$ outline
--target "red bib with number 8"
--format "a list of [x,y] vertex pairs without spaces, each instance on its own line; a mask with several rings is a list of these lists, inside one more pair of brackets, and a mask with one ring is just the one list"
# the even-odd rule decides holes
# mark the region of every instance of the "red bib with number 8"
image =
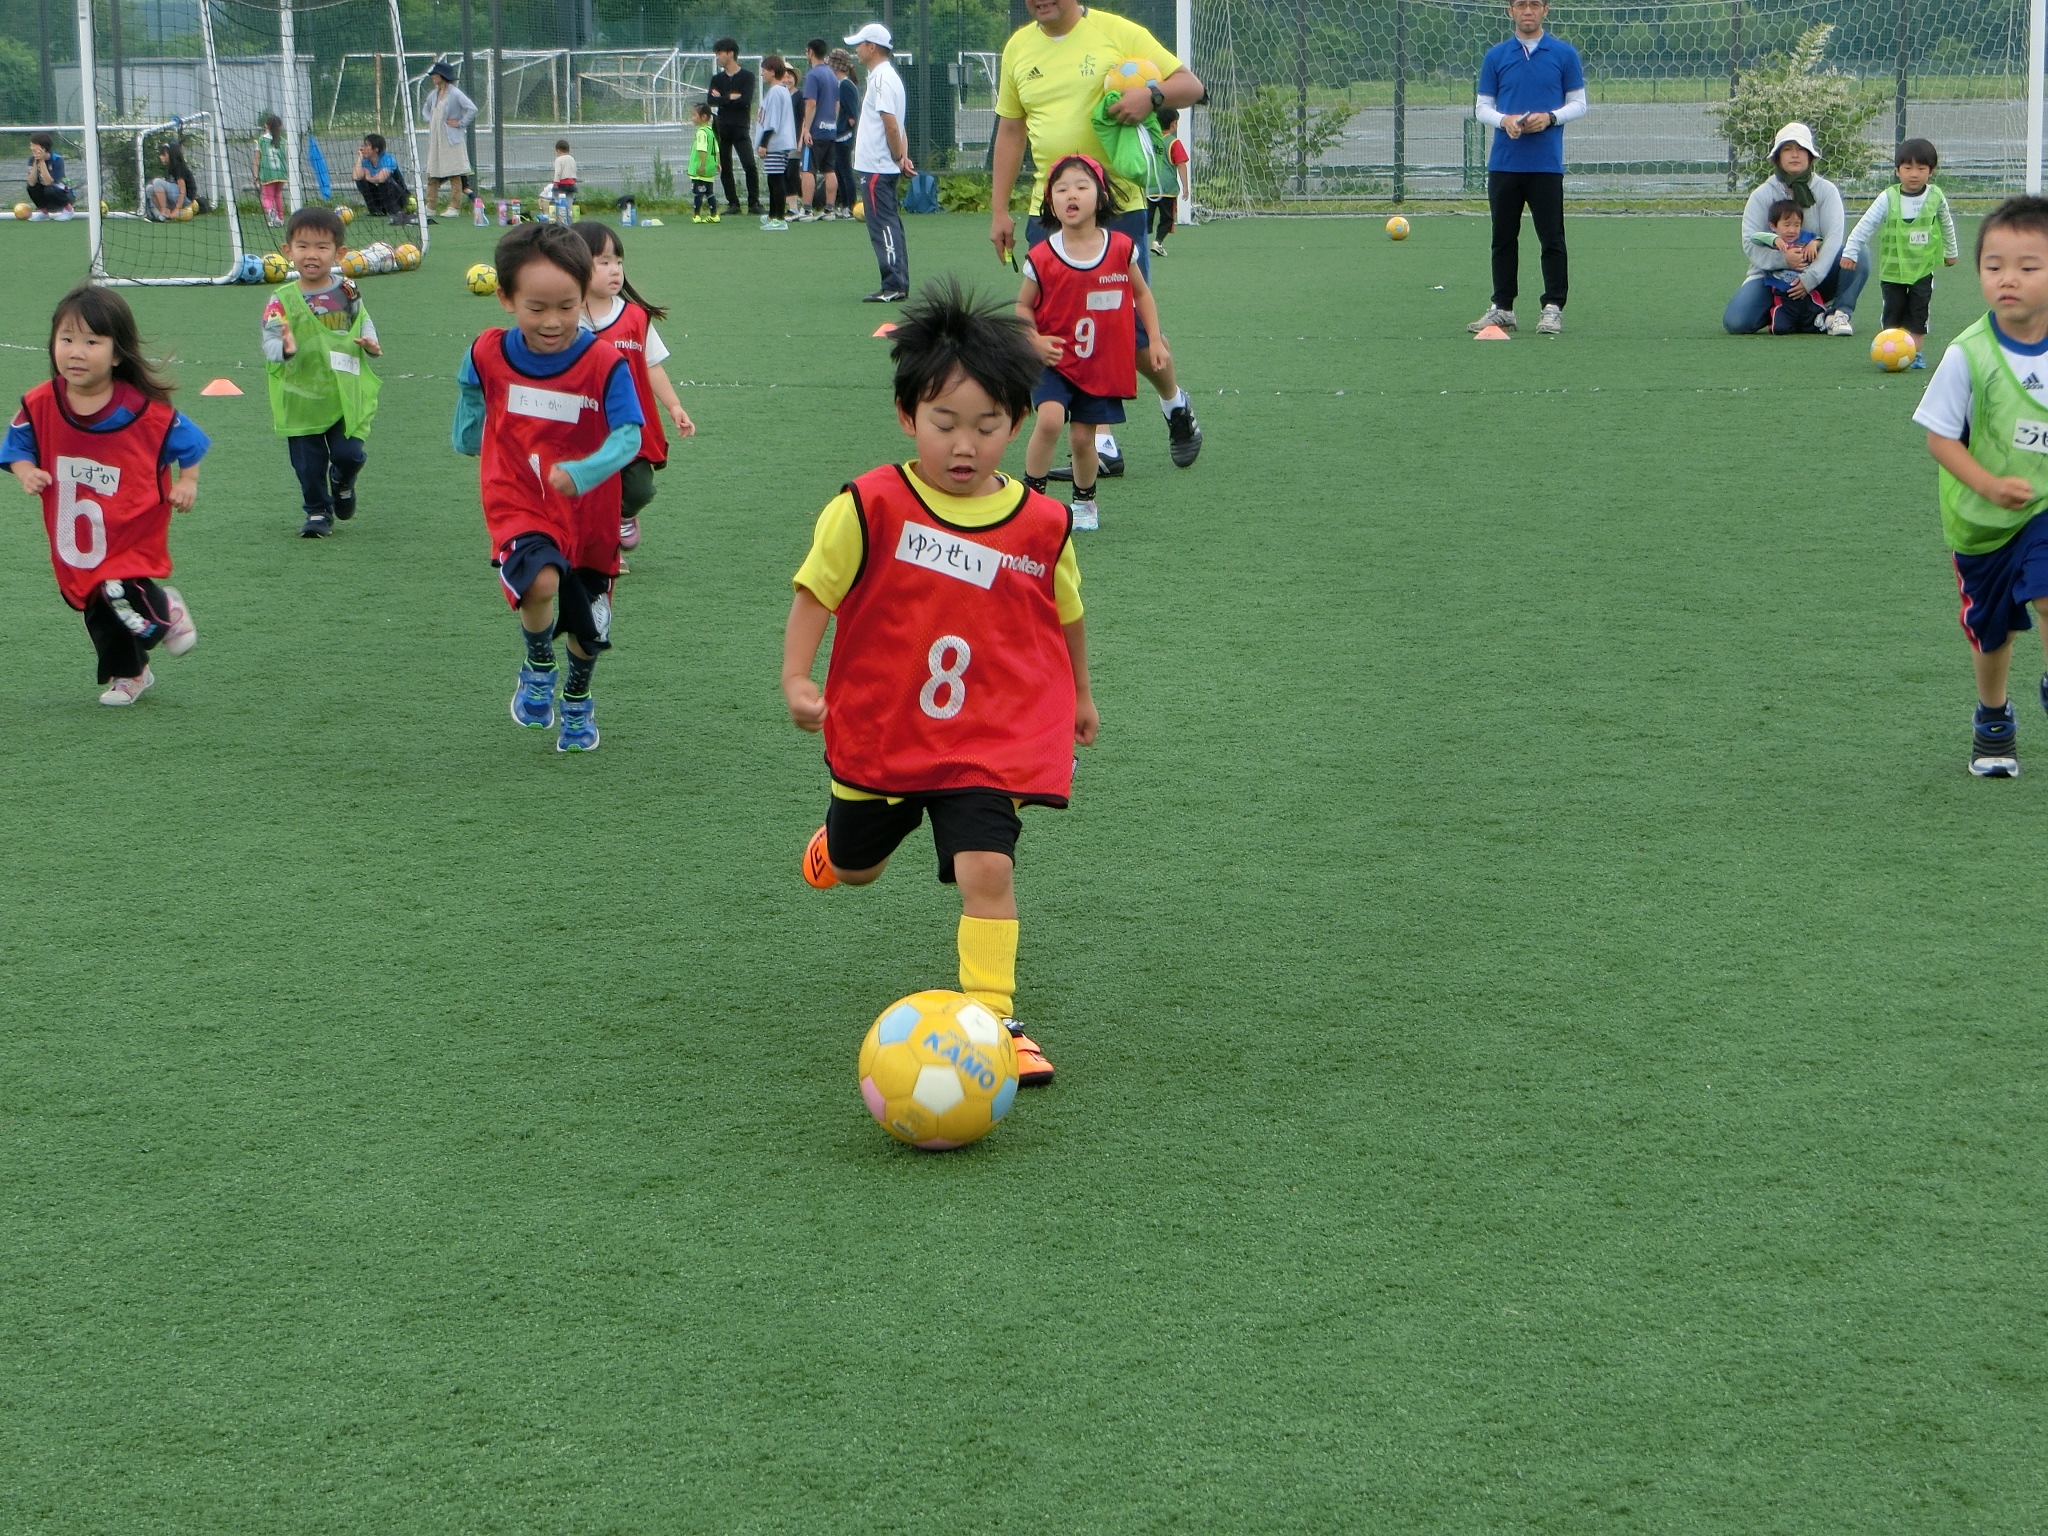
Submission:
[[1129,274],[1135,249],[1128,235],[1110,230],[1101,259],[1093,267],[1075,267],[1059,254],[1050,238],[1030,248],[1030,262],[1040,293],[1032,314],[1039,334],[1058,337],[1066,344],[1056,370],[1080,390],[1102,398],[1131,399],[1137,395],[1136,350],[1136,318]]
[[1021,800],[1065,807],[1070,792],[1076,691],[1054,591],[1054,569],[1069,535],[1069,509],[1017,483],[1015,512],[991,527],[954,527],[934,514],[898,465],[872,470],[850,484],[865,537],[865,557],[859,576],[838,608],[827,682],[826,759],[835,781],[875,794],[906,795],[979,788],[998,790]]
[[101,583],[113,579],[168,577],[172,570],[167,538],[169,522],[168,479],[160,458],[176,414],[169,405],[148,400],[128,426],[94,433],[77,424],[59,398],[53,383],[47,380],[29,391],[22,402],[36,438],[39,465],[54,476],[41,498],[52,563],[60,590],[70,607],[82,610]]

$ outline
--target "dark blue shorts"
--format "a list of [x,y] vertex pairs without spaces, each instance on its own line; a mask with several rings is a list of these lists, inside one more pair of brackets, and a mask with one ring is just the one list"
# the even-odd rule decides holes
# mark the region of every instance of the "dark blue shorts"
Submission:
[[1126,419],[1122,400],[1094,395],[1081,390],[1055,368],[1045,368],[1031,398],[1034,408],[1050,403],[1061,403],[1069,423],[1106,425],[1123,423]]
[[2048,596],[2048,511],[2033,516],[2004,546],[1986,553],[1974,555],[1952,554],[1962,600],[1960,621],[1974,648],[1982,654],[2001,650],[2016,632],[2034,628],[2030,602]]
[[597,570],[576,568],[545,533],[516,535],[502,551],[497,563],[502,588],[510,606],[518,607],[542,570],[553,566],[561,574],[556,600],[557,622],[553,633],[573,635],[591,655],[609,647],[611,577]]

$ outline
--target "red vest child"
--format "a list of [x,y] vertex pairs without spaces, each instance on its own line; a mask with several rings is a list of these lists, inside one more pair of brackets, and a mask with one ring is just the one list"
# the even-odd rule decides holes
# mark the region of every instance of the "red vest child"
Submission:
[[41,496],[53,567],[60,590],[69,605],[83,611],[101,583],[111,580],[167,577],[173,569],[166,541],[171,514],[168,474],[161,462],[163,447],[177,416],[171,405],[145,399],[133,386],[117,383],[110,406],[124,406],[138,413],[126,427],[94,433],[77,424],[53,380],[30,389],[22,404],[35,434],[39,465],[54,477]]
[[1111,230],[1101,260],[1087,269],[1073,266],[1058,254],[1050,238],[1030,248],[1029,259],[1040,293],[1033,312],[1037,332],[1064,340],[1064,354],[1056,369],[1078,389],[1103,398],[1132,399],[1137,395],[1136,348],[1136,317],[1129,275],[1135,249],[1128,235]]
[[603,404],[608,379],[623,359],[606,341],[594,341],[563,372],[542,378],[518,371],[505,354],[506,330],[494,328],[479,336],[471,349],[472,365],[483,390],[485,407],[480,474],[483,509],[495,559],[519,534],[547,534],[574,566],[617,575],[620,484],[614,475],[583,496],[564,496],[549,483],[549,472],[560,463],[585,459],[599,450],[609,434]]
[[658,469],[666,464],[668,449],[662,412],[653,394],[646,357],[646,342],[650,321],[647,310],[627,299],[615,318],[607,325],[596,330],[598,337],[618,350],[628,362],[643,416],[642,442],[639,457]]
[[827,679],[826,757],[833,779],[850,787],[889,796],[978,788],[1063,808],[1070,794],[1076,690],[1054,592],[1054,568],[1069,537],[1070,513],[1062,504],[1018,484],[1018,508],[1000,524],[956,529],[933,514],[899,465],[874,469],[851,483],[867,549],[860,574],[840,605]]

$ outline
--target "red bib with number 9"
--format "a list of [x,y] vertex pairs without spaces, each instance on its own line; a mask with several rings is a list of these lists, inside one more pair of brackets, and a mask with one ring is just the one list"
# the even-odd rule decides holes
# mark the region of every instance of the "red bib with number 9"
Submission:
[[954,527],[935,515],[898,465],[872,470],[849,485],[861,520],[866,550],[861,572],[839,607],[827,681],[826,758],[834,780],[872,794],[907,795],[976,788],[997,790],[1022,800],[1064,807],[1070,793],[1076,692],[1054,591],[1054,569],[1069,535],[1069,509],[1018,484],[1016,510],[992,527]]
[[172,570],[167,538],[171,512],[161,454],[176,415],[171,406],[150,400],[128,426],[94,433],[77,424],[58,397],[53,382],[46,381],[28,392],[22,403],[36,437],[39,465],[54,476],[41,498],[54,571],[62,595],[74,609],[83,609],[100,583],[112,579],[168,576]]
[[1129,274],[1135,249],[1123,232],[1111,230],[1101,257],[1093,267],[1075,267],[1059,254],[1051,237],[1030,248],[1030,264],[1041,293],[1034,308],[1034,324],[1041,335],[1060,337],[1066,345],[1056,370],[1078,389],[1105,399],[1136,398],[1136,318]]

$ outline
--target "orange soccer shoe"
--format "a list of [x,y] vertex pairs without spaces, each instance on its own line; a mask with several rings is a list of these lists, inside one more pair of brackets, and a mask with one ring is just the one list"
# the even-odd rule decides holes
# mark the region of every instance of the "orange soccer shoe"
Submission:
[[1018,1065],[1018,1082],[1020,1087],[1034,1087],[1048,1085],[1055,1077],[1055,1068],[1036,1043],[1024,1033],[1022,1025],[1014,1019],[1006,1019],[1004,1023],[1012,1037],[1016,1052]]
[[822,890],[836,886],[839,882],[832,868],[827,847],[826,830],[822,825],[809,841],[801,862],[803,877],[812,887]]

